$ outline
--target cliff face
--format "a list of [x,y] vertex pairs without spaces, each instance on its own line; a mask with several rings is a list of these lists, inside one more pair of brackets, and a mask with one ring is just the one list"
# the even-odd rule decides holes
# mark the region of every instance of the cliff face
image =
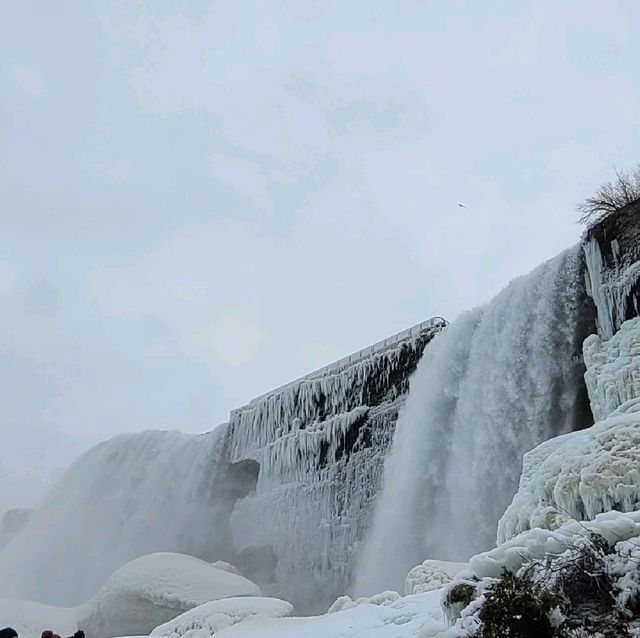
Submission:
[[392,439],[398,414],[409,388],[409,378],[415,369],[426,345],[446,323],[438,319],[426,322],[256,399],[249,404],[231,413],[227,443],[231,464],[254,463],[259,470],[255,479],[255,491],[237,502],[231,516],[231,522],[236,564],[266,592],[289,600],[304,611],[323,611],[351,586],[356,547],[368,525],[373,499],[379,489],[384,458]]
[[640,201],[622,209],[590,230],[585,239],[585,252],[589,277],[588,281],[589,289],[598,310],[598,324],[600,335],[606,339],[611,338],[620,328],[624,321],[640,316]]

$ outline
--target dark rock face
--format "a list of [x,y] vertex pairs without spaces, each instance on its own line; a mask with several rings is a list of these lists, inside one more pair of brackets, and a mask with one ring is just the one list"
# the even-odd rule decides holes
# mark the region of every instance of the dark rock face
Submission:
[[255,489],[237,502],[231,516],[232,535],[235,547],[235,564],[249,569],[265,593],[279,596],[291,601],[302,612],[322,612],[351,586],[356,550],[367,528],[374,498],[379,488],[385,455],[391,443],[399,410],[409,390],[409,381],[427,344],[446,324],[443,319],[419,325],[252,401],[249,405],[232,412],[227,432],[227,442],[231,464],[253,463],[260,468]]
[[606,337],[612,336],[625,321],[640,315],[640,202],[623,207],[620,211],[589,230],[585,238],[585,248],[591,293],[598,309],[598,323],[601,334]]

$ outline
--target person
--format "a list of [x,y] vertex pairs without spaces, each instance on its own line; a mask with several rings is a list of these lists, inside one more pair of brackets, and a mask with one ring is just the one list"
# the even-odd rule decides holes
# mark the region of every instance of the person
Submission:
[[42,638],[53,638],[54,635],[52,630],[46,630],[42,632],[41,637]]
[[71,637],[69,638],[85,638],[85,634],[83,630],[77,630],[74,635]]
[[18,634],[15,629],[11,628],[12,627],[8,627],[1,630],[0,631],[0,638],[18,638]]

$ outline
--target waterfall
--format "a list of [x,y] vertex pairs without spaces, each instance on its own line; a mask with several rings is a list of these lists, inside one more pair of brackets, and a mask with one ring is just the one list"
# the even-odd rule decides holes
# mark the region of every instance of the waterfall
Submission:
[[581,340],[594,330],[592,305],[586,299],[581,248],[577,246],[542,265],[528,275],[514,280],[487,305],[466,313],[441,332],[428,347],[410,383],[410,392],[400,414],[392,450],[385,465],[383,488],[378,498],[374,518],[360,554],[356,580],[358,594],[368,594],[392,588],[401,591],[408,569],[428,558],[463,560],[494,545],[497,522],[517,489],[523,454],[548,438],[591,424],[583,379],[584,367],[581,357]]
[[93,595],[113,571],[128,561],[141,555],[157,551],[176,551],[208,558],[217,545],[226,545],[229,531],[220,527],[220,509],[225,504],[216,496],[218,460],[224,444],[223,427],[209,434],[197,436],[174,432],[152,431],[116,437],[89,450],[70,468],[37,510],[26,528],[0,552],[0,597],[18,597],[50,604],[69,606],[82,603]]

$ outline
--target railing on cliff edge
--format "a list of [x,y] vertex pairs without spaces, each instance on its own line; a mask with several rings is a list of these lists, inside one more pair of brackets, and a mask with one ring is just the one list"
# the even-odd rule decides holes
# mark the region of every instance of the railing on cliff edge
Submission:
[[439,316],[434,316],[409,328],[377,342],[370,346],[342,358],[334,362],[260,395],[254,398],[245,406],[232,410],[231,414],[253,406],[266,397],[278,393],[291,386],[307,380],[316,378],[331,374],[344,367],[354,364],[372,355],[381,353],[437,327],[444,328],[449,324],[445,319]]

